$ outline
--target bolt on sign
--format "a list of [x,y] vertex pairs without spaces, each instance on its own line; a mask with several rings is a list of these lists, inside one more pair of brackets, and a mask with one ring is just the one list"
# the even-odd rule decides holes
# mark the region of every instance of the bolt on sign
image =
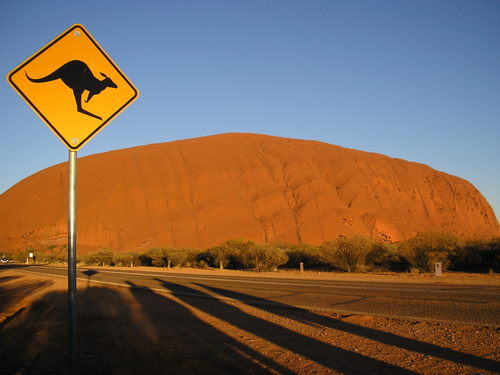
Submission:
[[69,149],[74,151],[79,149],[133,101],[138,97],[138,91],[82,25],[74,25],[12,71],[8,76],[8,81],[30,106]]

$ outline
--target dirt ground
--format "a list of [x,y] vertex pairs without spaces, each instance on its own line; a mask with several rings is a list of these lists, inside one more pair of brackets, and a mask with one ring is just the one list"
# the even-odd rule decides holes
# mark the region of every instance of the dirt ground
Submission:
[[[146,289],[123,287],[78,281],[78,374],[389,374],[494,374],[500,372],[500,326],[468,326],[446,323],[363,315],[342,315],[331,312],[249,305],[234,301],[195,298],[182,294],[170,294]],[[0,267],[0,374],[64,374],[68,372],[66,279],[48,277]],[[414,275],[342,275],[273,273],[260,276],[308,278],[336,277],[345,280],[372,280],[394,282],[425,282],[499,285],[499,275],[446,275],[440,278]],[[193,270],[177,270],[174,272],[193,272]]]

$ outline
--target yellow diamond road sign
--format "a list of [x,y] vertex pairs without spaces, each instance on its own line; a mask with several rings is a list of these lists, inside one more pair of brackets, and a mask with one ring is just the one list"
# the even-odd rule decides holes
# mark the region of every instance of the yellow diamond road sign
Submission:
[[82,25],[74,25],[11,72],[7,80],[70,150],[76,150],[80,148],[134,100],[138,97],[138,91]]

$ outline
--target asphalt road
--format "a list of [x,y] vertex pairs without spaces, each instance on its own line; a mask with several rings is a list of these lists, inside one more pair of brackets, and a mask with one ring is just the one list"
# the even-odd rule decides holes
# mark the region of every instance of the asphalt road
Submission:
[[[173,270],[164,272],[150,272],[78,268],[77,278],[88,282],[151,289],[156,291],[193,296],[197,298],[223,298],[237,300],[242,303],[273,306],[283,308],[306,308],[312,310],[327,310],[344,314],[364,314],[411,318],[417,320],[430,320],[500,326],[500,286],[396,283],[314,280],[254,277],[250,276],[233,276],[177,273]],[[67,268],[43,266],[19,266],[18,270],[49,275],[66,276]]]

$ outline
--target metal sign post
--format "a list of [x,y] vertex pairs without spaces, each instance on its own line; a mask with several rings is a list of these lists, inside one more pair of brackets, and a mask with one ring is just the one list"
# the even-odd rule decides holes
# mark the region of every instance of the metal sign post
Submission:
[[76,167],[77,151],[138,97],[139,92],[83,26],[75,24],[8,74],[7,79],[10,84],[65,145],[69,150],[68,264],[68,340],[70,374],[76,374],[77,337],[76,332]]
[[69,154],[68,171],[69,169],[68,200],[68,341],[70,368],[71,374],[76,374],[76,349],[77,345],[76,334],[76,169],[77,151],[69,150]]

